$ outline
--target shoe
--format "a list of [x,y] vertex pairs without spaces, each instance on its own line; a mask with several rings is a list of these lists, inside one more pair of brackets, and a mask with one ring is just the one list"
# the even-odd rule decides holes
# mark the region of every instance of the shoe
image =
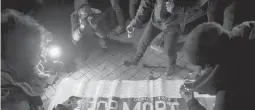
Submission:
[[108,35],[109,37],[114,36],[118,36],[126,32],[126,28],[123,26],[117,26],[116,28],[111,31]]
[[137,66],[140,60],[140,58],[136,56],[134,58],[124,61],[124,66]]

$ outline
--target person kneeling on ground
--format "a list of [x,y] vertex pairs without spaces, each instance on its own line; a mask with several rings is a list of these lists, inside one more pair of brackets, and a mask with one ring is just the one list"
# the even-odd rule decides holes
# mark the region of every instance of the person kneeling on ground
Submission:
[[254,85],[250,85],[254,77],[255,69],[254,71],[255,59],[255,21],[251,21],[247,22],[244,22],[238,26],[234,27],[232,31],[225,30],[222,26],[214,22],[201,24],[194,29],[189,35],[186,41],[184,46],[184,50],[188,59],[190,63],[201,66],[203,68],[204,72],[202,76],[196,80],[193,84],[196,92],[208,94],[216,95],[215,110],[245,110],[253,107],[252,103],[254,99],[255,87]]
[[72,13],[71,17],[72,31],[73,43],[76,45],[79,40],[87,33],[85,28],[86,28],[87,25],[91,26],[93,30],[94,36],[95,34],[98,38],[99,36],[99,41],[101,48],[107,48],[105,41],[106,35],[100,27],[98,27],[98,24],[100,20],[102,20],[103,17],[100,15],[102,15],[100,10],[92,8],[87,4],[83,4],[79,9]]

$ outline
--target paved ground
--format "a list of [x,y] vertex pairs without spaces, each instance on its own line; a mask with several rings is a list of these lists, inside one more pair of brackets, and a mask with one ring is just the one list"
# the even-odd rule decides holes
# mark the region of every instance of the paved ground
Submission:
[[[153,73],[155,77],[164,77],[164,72],[167,65],[167,60],[166,55],[157,52],[149,48],[147,50],[140,64],[136,67],[126,67],[123,65],[123,61],[128,59],[134,55],[136,49],[135,48],[143,31],[143,29],[138,29],[135,37],[131,39],[127,39],[127,34],[122,34],[124,35],[114,38],[122,42],[113,41],[113,40],[108,41],[109,45],[109,51],[103,51],[99,48],[92,48],[91,54],[89,58],[84,61],[80,61],[77,67],[77,71],[67,74],[69,75],[64,75],[52,86],[48,87],[45,93],[42,97],[44,102],[44,106],[47,107],[51,99],[54,95],[56,91],[56,87],[63,77],[70,77],[76,80],[79,80],[83,78],[87,80],[113,80],[117,79],[124,80],[143,80],[147,78],[150,72],[154,72]],[[59,36],[67,37],[70,35],[69,26],[69,15],[73,9],[69,8],[49,9],[47,10],[43,10],[37,14],[36,19],[47,28],[54,33]],[[178,52],[178,59],[177,64],[182,67],[186,68],[187,67],[191,68],[191,70],[196,68],[191,66],[186,62],[182,52]],[[188,75],[189,72],[186,70],[181,70],[176,76],[183,78]],[[96,41],[91,41],[91,45],[97,45]],[[143,64],[149,65],[151,68],[144,67]],[[181,38],[180,37],[180,41],[185,41],[185,37]],[[99,47],[97,46],[91,46],[94,47]]]

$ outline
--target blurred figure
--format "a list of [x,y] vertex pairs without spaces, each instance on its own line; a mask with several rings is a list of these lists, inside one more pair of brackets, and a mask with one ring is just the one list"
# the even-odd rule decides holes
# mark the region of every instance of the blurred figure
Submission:
[[1,63],[2,61],[1,70],[1,108],[4,110],[29,110],[38,108],[42,105],[42,101],[40,97],[44,91],[45,86],[45,81],[48,77],[48,74],[42,73],[38,73],[36,66],[39,64],[41,52],[43,47],[50,41],[51,41],[52,37],[49,31],[39,24],[31,17],[12,9],[6,9],[1,14],[1,24],[2,28],[5,28],[5,31],[2,31],[1,36],[2,42]]
[[150,16],[151,16],[151,18],[146,27],[140,40],[137,50],[136,55],[131,59],[124,62],[125,67],[126,66],[137,65],[144,54],[147,48],[150,44],[153,39],[160,33],[162,32],[164,37],[164,41],[165,53],[167,53],[168,57],[168,68],[166,72],[167,76],[170,76],[174,74],[177,68],[176,64],[177,52],[176,48],[178,39],[181,34],[185,24],[186,16],[187,15],[183,13],[188,13],[186,10],[191,4],[195,6],[193,7],[200,8],[201,4],[197,4],[197,0],[186,3],[190,5],[183,5],[180,2],[172,0],[169,1],[165,0],[143,0],[140,6],[136,16],[127,27],[127,29],[128,33],[132,33],[137,25],[143,24],[144,23],[146,18]]
[[189,35],[185,43],[184,50],[188,59],[192,64],[196,65],[201,66],[204,72],[202,76],[196,80],[193,84],[196,92],[208,94],[216,95],[215,110],[242,110],[253,108],[253,103],[255,90],[255,86],[251,84],[254,77],[255,53],[255,21],[250,21],[248,22],[244,22],[238,26],[234,27],[232,31],[228,31],[218,24],[213,22],[208,23],[204,23],[196,27]]

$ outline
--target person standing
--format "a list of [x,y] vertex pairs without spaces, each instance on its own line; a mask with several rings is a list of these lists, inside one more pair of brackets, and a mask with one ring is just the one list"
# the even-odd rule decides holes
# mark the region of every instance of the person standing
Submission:
[[[150,44],[153,39],[160,33],[163,32],[164,40],[164,48],[166,53],[168,57],[168,67],[166,73],[169,76],[174,74],[177,66],[176,67],[177,52],[176,48],[177,44],[177,41],[183,29],[185,23],[184,20],[185,16],[183,16],[183,13],[186,13],[185,8],[178,6],[180,4],[178,4],[177,0],[176,1],[172,0],[142,0],[142,1],[139,8],[135,18],[131,21],[127,28],[127,30],[129,33],[133,31],[137,25],[142,24],[144,23],[145,19],[149,16],[151,16],[150,20],[147,25],[140,40],[136,53],[134,57],[128,60],[124,61],[124,65],[126,66],[137,65],[144,54],[147,48]],[[191,3],[196,4],[196,0],[194,1],[188,3]],[[177,5],[175,4],[176,2],[178,5]]]

